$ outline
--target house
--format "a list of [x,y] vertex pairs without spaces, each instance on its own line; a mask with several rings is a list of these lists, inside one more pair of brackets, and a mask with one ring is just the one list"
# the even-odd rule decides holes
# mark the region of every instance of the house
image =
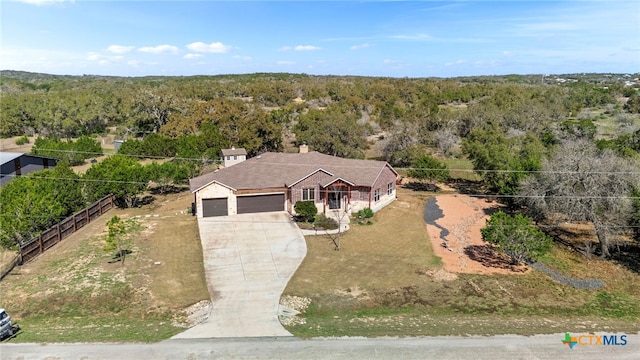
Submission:
[[367,208],[377,211],[396,199],[396,181],[398,174],[388,163],[381,161],[346,159],[315,152],[297,153],[265,153],[214,172],[190,179],[190,188],[194,196],[197,217],[221,216],[259,212],[287,211],[293,215],[296,201],[313,201],[321,214],[351,212]]
[[246,160],[247,154],[246,150],[243,148],[237,148],[233,147],[230,149],[222,149],[222,157],[221,162],[225,168],[237,164]]
[[53,167],[57,164],[58,160],[51,158],[36,155],[12,152],[0,152],[0,186],[5,184],[17,176],[25,175],[29,173]]

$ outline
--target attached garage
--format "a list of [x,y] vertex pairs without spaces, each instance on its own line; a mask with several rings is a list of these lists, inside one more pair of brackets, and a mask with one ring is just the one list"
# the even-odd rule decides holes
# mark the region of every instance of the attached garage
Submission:
[[285,197],[284,193],[279,193],[277,194],[256,195],[244,196],[237,196],[237,213],[240,214],[249,213],[268,212],[285,211]]
[[224,216],[228,215],[228,198],[211,198],[209,199],[202,199],[203,217]]

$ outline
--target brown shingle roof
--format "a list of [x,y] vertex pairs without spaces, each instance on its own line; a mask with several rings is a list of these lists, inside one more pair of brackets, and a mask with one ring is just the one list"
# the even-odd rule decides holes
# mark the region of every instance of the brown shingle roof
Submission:
[[316,152],[308,153],[265,153],[224,169],[197,177],[190,180],[190,187],[193,192],[215,181],[237,190],[286,187],[290,186],[320,169],[330,172],[333,176],[327,175],[327,179],[341,178],[359,186],[372,186],[383,169],[388,167],[395,172],[386,162],[380,161],[348,159],[331,156]]
[[222,149],[221,151],[223,155],[224,156],[243,155],[247,155],[247,151],[243,148],[233,148],[231,149]]

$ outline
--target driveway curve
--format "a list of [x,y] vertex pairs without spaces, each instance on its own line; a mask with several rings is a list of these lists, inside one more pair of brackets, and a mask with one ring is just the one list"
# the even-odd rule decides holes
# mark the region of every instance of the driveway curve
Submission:
[[197,220],[203,249],[204,265],[209,292],[212,298],[212,309],[206,321],[175,336],[174,338],[262,337],[269,336],[292,336],[278,321],[279,300],[286,285],[306,255],[306,244],[302,233],[285,212],[263,213],[204,218]]

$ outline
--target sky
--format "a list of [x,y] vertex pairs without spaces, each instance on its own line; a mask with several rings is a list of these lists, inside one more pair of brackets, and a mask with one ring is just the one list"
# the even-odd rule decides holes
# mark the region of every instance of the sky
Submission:
[[640,1],[298,1],[130,1],[0,0],[0,69],[72,75],[83,74],[125,76],[165,75],[180,76],[282,72],[318,75],[346,75],[408,77],[443,77],[516,74],[611,73],[640,73]]

